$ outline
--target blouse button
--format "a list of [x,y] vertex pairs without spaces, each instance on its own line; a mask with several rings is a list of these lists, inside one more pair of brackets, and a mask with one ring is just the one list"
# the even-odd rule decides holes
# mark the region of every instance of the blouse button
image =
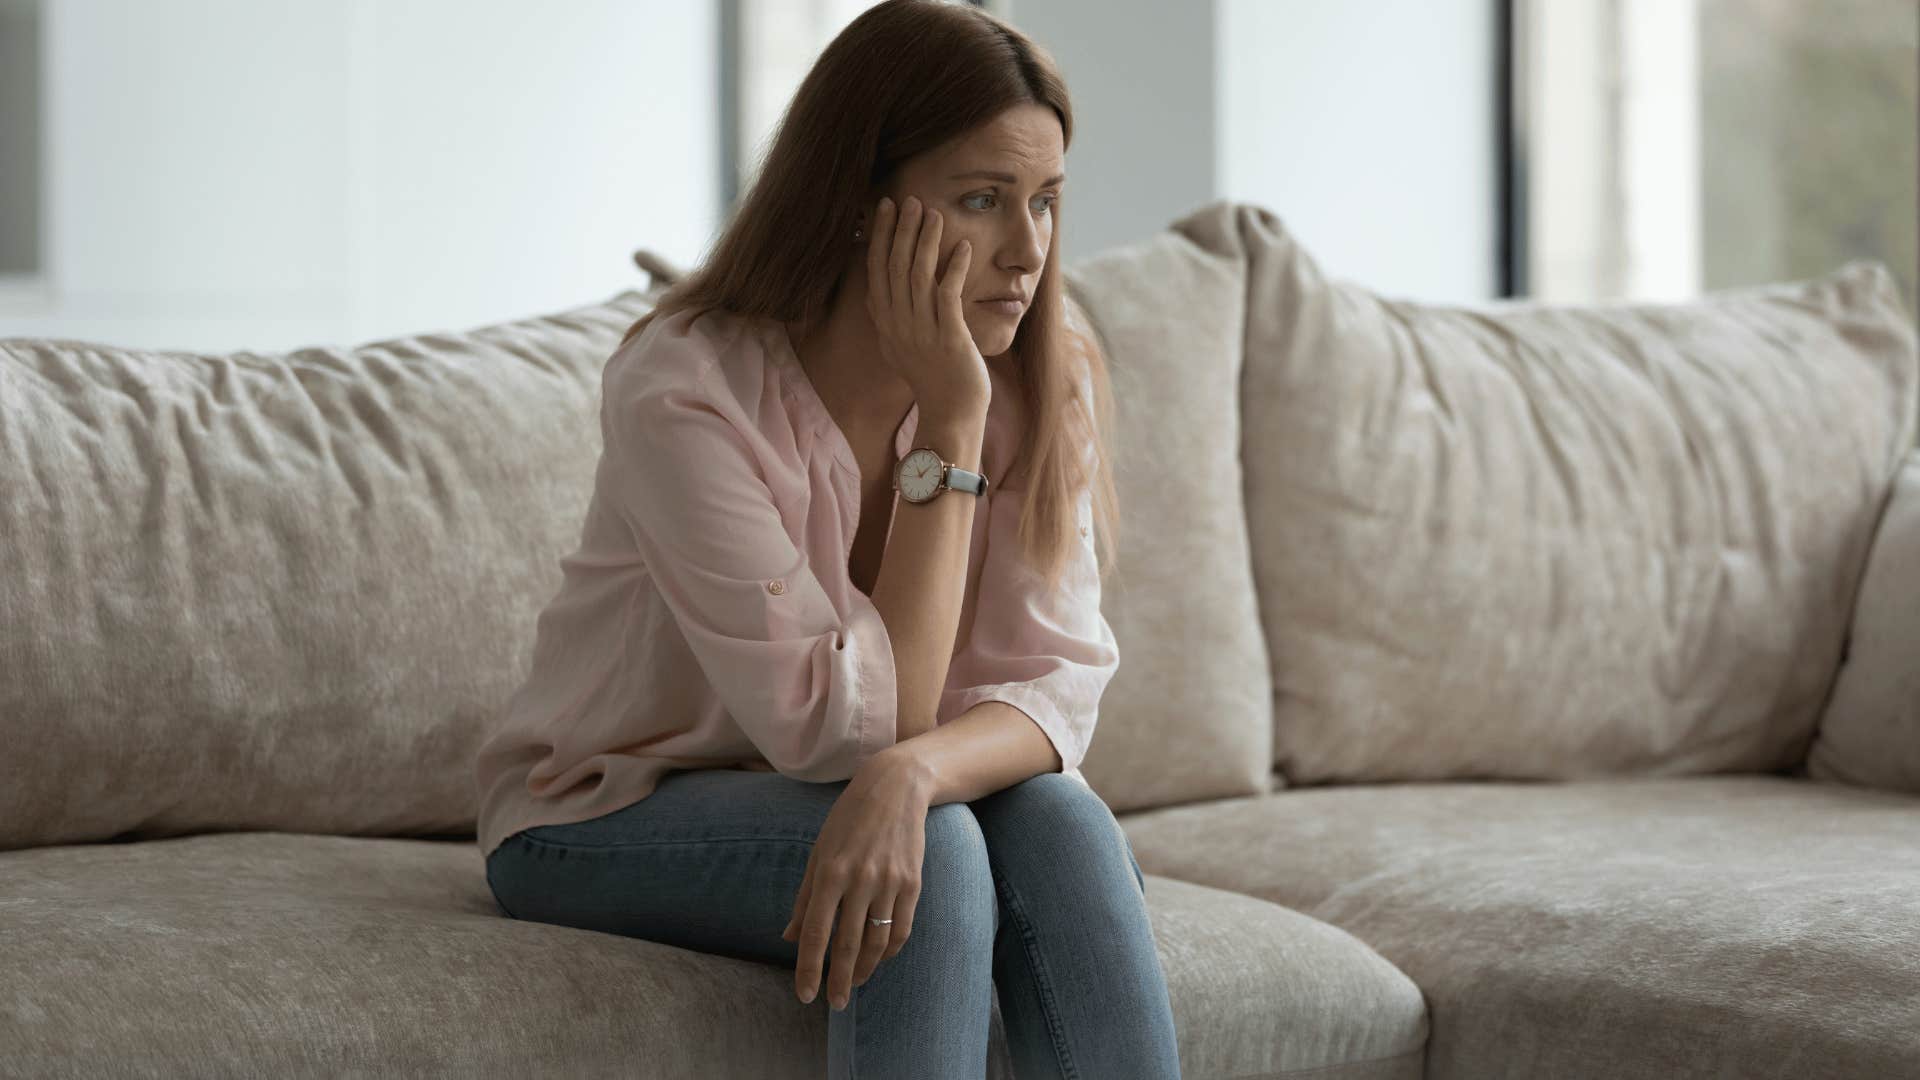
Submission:
[[1088,531],[1089,531],[1087,527],[1080,527],[1079,530],[1080,535],[1084,536],[1088,535]]
[[774,579],[767,584],[767,588],[769,592],[775,595],[783,595],[786,589],[785,582],[781,579]]

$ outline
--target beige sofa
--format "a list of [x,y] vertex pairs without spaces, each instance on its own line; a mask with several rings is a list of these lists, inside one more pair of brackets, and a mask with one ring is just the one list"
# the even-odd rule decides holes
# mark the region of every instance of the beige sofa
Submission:
[[[1084,773],[1121,818],[1141,864],[1189,1078],[1920,1077],[1920,487],[1915,329],[1884,266],[1856,261],[1817,279],[1718,292],[1682,304],[1441,306],[1394,299],[1325,275],[1269,209],[1222,200],[1196,209],[1144,243],[1069,261],[1066,279],[1106,346],[1119,413],[1120,560],[1102,601],[1124,651]],[[794,1002],[785,969],[510,918],[494,905],[473,838],[472,752],[529,663],[534,618],[557,586],[594,474],[599,365],[674,268],[643,250],[655,286],[545,317],[338,348],[206,356],[56,340],[0,340],[0,702],[0,1076],[817,1076],[825,1059],[826,1009]],[[991,1076],[1010,1077],[996,1007]]]

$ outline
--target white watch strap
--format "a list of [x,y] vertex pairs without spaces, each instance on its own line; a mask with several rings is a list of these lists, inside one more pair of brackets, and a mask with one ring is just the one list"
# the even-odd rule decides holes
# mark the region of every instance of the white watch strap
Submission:
[[966,492],[981,496],[986,493],[988,482],[985,475],[948,464],[945,470],[945,482],[947,487],[953,490]]

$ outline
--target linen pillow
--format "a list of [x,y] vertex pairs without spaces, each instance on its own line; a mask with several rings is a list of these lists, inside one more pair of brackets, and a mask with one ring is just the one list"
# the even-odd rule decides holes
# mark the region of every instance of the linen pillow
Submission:
[[600,448],[595,413],[603,362],[627,326],[651,307],[653,294],[630,291],[590,306],[457,332],[424,333],[352,346],[209,355],[30,337],[0,340],[0,436],[11,466],[0,471],[0,613],[0,712],[13,753],[0,754],[0,849],[246,828],[336,834],[472,835],[476,810],[470,763],[491,716],[530,664],[534,619],[561,582],[558,559],[576,544]]
[[1395,299],[1326,276],[1269,209],[1216,202],[1175,225],[1201,249],[1246,261],[1248,277],[1243,456],[1254,566],[1275,685],[1275,761],[1290,783],[1471,778],[1554,779],[1599,775],[1778,770],[1803,760],[1833,679],[1877,512],[1914,434],[1919,367],[1913,326],[1886,267],[1859,259],[1816,279],[1725,290],[1681,302],[1432,304]]
[[1184,236],[1165,228],[1144,241],[1069,261],[1062,277],[1070,297],[1081,306],[1109,363],[1115,410],[1110,438],[1121,514],[1118,565],[1103,587],[1101,607],[1119,641],[1121,663],[1101,702],[1101,719],[1081,772],[1116,812],[1268,792],[1271,779],[1271,689],[1250,564],[1239,461],[1238,389],[1246,280],[1244,259],[1203,249]]
[[1920,794],[1920,450],[1906,458],[1875,535],[1860,588],[1848,648],[1808,757],[1807,774],[1814,779]]

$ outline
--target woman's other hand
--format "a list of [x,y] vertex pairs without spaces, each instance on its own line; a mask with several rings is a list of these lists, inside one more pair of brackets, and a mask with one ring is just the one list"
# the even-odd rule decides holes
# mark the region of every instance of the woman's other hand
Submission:
[[[920,890],[929,789],[923,768],[907,756],[888,750],[875,755],[860,767],[836,801],[815,840],[790,921],[781,937],[799,942],[795,989],[801,1002],[810,1002],[818,991],[831,942],[832,967],[825,979],[828,997],[836,1008],[844,1008],[853,987],[864,983],[880,962],[897,954],[908,940]],[[892,919],[892,925],[872,926],[867,918]]]

